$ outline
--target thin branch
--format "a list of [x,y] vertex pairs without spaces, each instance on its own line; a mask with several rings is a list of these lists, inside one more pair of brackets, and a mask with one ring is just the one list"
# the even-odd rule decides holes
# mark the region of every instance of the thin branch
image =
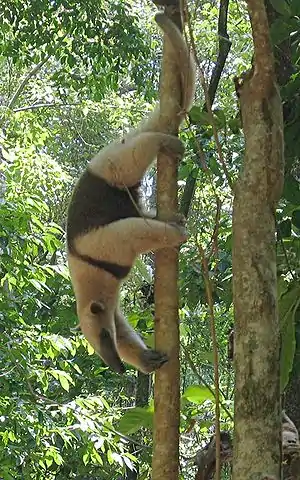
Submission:
[[49,54],[49,55],[35,66],[25,77],[22,81],[12,97],[8,104],[8,109],[13,109],[23,91],[30,80],[33,76],[35,76],[52,55],[53,54]]
[[216,448],[216,480],[220,480],[221,470],[220,443],[221,445],[220,428],[220,405],[219,382],[219,368],[218,349],[216,333],[215,322],[214,310],[211,281],[209,275],[208,263],[204,251],[199,244],[198,247],[202,261],[204,283],[205,281],[206,294],[209,307],[211,335],[213,347],[214,365],[214,375],[215,397],[216,400],[215,405],[215,426]]
[[0,374],[0,377],[4,377],[10,374],[16,367],[16,366],[15,364],[12,368],[7,371]]
[[[227,30],[228,10],[229,0],[221,0],[219,8],[218,27],[218,36],[219,40],[218,45],[218,54],[216,63],[213,69],[208,88],[208,94],[210,105],[212,106],[214,102],[216,93],[223,70],[231,47],[231,42]],[[194,195],[197,178],[198,175],[192,175],[190,174],[187,179],[181,202],[180,211],[187,217],[192,200]],[[202,167],[206,171],[208,170],[205,159],[205,155],[203,151],[199,140],[194,136],[194,140],[197,146]],[[196,12],[198,6],[196,6],[194,11]]]
[[54,402],[47,398],[47,397],[40,394],[36,393],[31,384],[30,380],[27,378],[26,377],[26,382],[29,390],[33,398],[34,398],[36,402],[39,401],[47,404],[48,407],[59,407],[65,404],[62,403],[60,402]]
[[227,31],[228,9],[229,4],[229,0],[221,0],[219,8],[218,29],[218,36],[219,40],[218,45],[218,55],[216,63],[212,73],[208,89],[208,93],[209,101],[211,106],[213,105],[217,89],[231,46],[231,42]]
[[[21,82],[19,86],[14,94],[8,104],[8,109],[13,109],[24,90],[30,79],[36,75],[44,65],[51,57],[54,53],[49,53],[46,57],[35,66],[25,77]],[[69,33],[66,33],[56,44],[53,48],[53,52],[55,52],[57,48],[58,48]]]
[[220,197],[216,197],[217,206],[216,211],[214,226],[214,230],[211,239],[211,249],[208,255],[207,256],[208,262],[214,253],[217,253],[218,247],[218,234],[220,221],[221,209],[221,202],[219,198]]
[[191,41],[191,45],[194,53],[196,63],[198,67],[199,74],[202,87],[204,92],[207,111],[210,118],[210,122],[212,126],[214,139],[217,149],[219,160],[221,164],[226,177],[228,183],[231,189],[233,189],[233,183],[225,162],[222,149],[220,142],[216,125],[213,114],[209,95],[209,91],[201,65],[198,57],[197,52],[195,40],[191,24],[189,15],[187,15],[188,20],[187,24],[188,24],[189,33]]
[[[214,397],[216,397],[215,392],[198,371],[185,346],[181,344],[186,360],[194,374],[198,379],[200,382],[202,384],[211,392]],[[232,422],[234,420],[232,415],[225,405],[220,400],[220,404],[222,408],[226,413]]]
[[54,103],[47,103],[35,104],[18,108],[12,110],[15,113],[23,111],[34,110],[42,108],[67,108],[69,107],[81,105],[81,103],[79,102],[77,103],[64,104]]

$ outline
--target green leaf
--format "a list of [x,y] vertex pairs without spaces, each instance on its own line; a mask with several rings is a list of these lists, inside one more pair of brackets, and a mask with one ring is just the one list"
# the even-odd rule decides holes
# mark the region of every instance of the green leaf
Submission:
[[296,209],[298,210],[294,210],[292,214],[292,224],[295,226],[299,229],[300,229],[300,209]]
[[73,368],[80,374],[82,374],[82,371],[79,366],[75,363],[71,365],[73,366]]
[[287,220],[284,220],[277,225],[277,230],[280,237],[281,238],[289,238],[291,235],[291,220],[289,219],[285,219]]
[[295,313],[300,303],[300,288],[299,284],[295,284],[288,292],[282,295],[279,301],[279,315],[281,335],[281,343],[280,364],[281,374],[280,376],[281,392],[283,392],[289,380],[289,376],[293,366],[294,357],[296,345],[295,336]]
[[7,470],[2,470],[0,473],[3,479],[4,480],[14,480],[14,477],[11,476],[10,473],[9,474]]
[[13,431],[9,431],[8,434],[8,438],[11,442],[15,442],[16,441],[16,437]]
[[111,465],[115,462],[114,461],[112,454],[112,452],[109,448],[109,451],[108,449],[106,453],[107,457],[107,460],[109,464],[110,465]]
[[61,385],[64,390],[69,391],[69,383],[66,377],[65,377],[61,375],[59,375],[59,380]]
[[229,128],[233,134],[238,134],[241,128],[241,123],[240,118],[234,117],[236,118],[233,118],[229,119],[228,124]]
[[283,21],[282,17],[279,17],[272,23],[270,31],[272,42],[276,44],[288,39],[290,37],[291,29],[291,25],[288,23]]
[[136,262],[135,260],[134,271],[135,274],[135,269],[141,275],[143,280],[149,283],[151,283],[151,277],[149,273],[149,271],[145,263],[141,258],[137,258]]
[[197,356],[199,362],[206,362],[206,361],[212,364],[213,364],[214,360],[214,355],[212,351],[211,352],[207,352],[201,351],[203,352],[199,352],[199,354]]
[[187,387],[182,396],[189,401],[193,403],[200,404],[198,405],[203,404],[206,400],[210,400],[214,402],[215,402],[215,397],[207,387],[198,385],[193,385],[188,387]]
[[121,455],[120,455],[116,452],[112,452],[112,457],[115,462],[122,466],[124,465],[123,459],[122,459]]
[[220,177],[221,177],[223,173],[219,166],[218,162],[217,162],[216,158],[212,157],[209,162],[209,167],[212,173],[217,176]]
[[91,458],[94,463],[101,465],[103,465],[103,461],[100,455],[95,448],[94,448],[91,453]]
[[291,14],[289,5],[284,1],[286,0],[270,0],[270,2],[275,10],[282,15],[288,16]]
[[51,458],[47,458],[46,457],[45,462],[48,468],[51,467],[52,463],[53,465],[53,457],[49,457]]
[[137,462],[137,458],[133,456],[133,455],[128,452],[123,455],[123,460],[126,465],[131,471],[135,470],[134,466],[135,465],[133,464]]
[[53,449],[53,457],[54,461],[56,464],[57,465],[62,465],[63,463],[63,459],[59,452],[55,449],[54,451]]
[[83,456],[82,458],[84,465],[87,465],[89,461],[90,457],[90,453],[88,452],[86,452]]
[[299,0],[291,0],[291,10],[293,15],[296,16],[300,16],[300,4]]
[[209,113],[205,111],[204,112],[202,107],[197,105],[192,107],[189,113],[192,122],[199,125],[207,126],[211,124],[210,117]]
[[226,126],[226,116],[223,110],[219,109],[214,109],[213,113],[216,118],[217,127],[220,128],[225,128]]
[[117,430],[124,434],[132,434],[139,430],[142,427],[150,429],[154,428],[153,427],[153,412],[148,409],[148,407],[143,408],[141,407],[137,407],[132,409],[127,410],[125,414],[121,418],[118,425]]
[[59,380],[59,381],[61,385],[64,390],[69,391],[69,385],[70,383],[74,385],[74,382],[71,376],[66,372],[62,370],[59,370],[49,369],[49,373],[56,379]]
[[298,181],[294,179],[291,175],[287,175],[285,179],[283,191],[283,197],[294,205],[300,205],[300,186]]

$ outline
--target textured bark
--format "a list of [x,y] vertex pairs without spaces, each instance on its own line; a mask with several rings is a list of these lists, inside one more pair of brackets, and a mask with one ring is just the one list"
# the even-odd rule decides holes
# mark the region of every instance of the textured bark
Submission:
[[[152,480],[177,480],[179,473],[179,431],[180,409],[180,376],[179,351],[178,294],[177,282],[178,274],[178,252],[174,249],[164,249],[156,252],[155,265],[155,336],[156,348],[167,353],[169,357],[169,362],[157,371],[154,392],[155,409],[154,424],[154,447]],[[177,167],[175,161],[160,153],[157,164],[157,197],[159,218],[168,220],[177,210]],[[180,81],[169,43],[165,39],[164,46],[161,82],[161,101],[162,115],[164,110],[164,104],[172,102],[174,106],[174,121],[169,126],[168,133],[174,133],[178,132],[178,106],[181,102],[181,92]],[[172,7],[169,12],[167,7],[166,12],[176,24],[180,26],[179,1],[176,8]]]
[[[283,475],[284,480],[299,480],[300,474],[300,448],[299,435],[297,430],[291,419],[287,416],[285,412],[282,412],[282,444],[284,467],[284,471],[287,470],[287,476]],[[198,451],[194,459],[194,463],[199,467],[194,480],[210,480],[215,477],[216,465],[216,446],[215,437],[213,436],[205,447]],[[221,461],[222,465],[232,461],[232,442],[230,433],[227,431],[221,431]]]
[[[286,412],[294,423],[298,431],[300,431],[300,386],[299,363],[299,359],[296,354],[294,361],[294,366],[290,376],[289,382],[284,394],[284,407]],[[291,76],[295,71],[292,59],[291,48],[291,40],[289,36],[275,45],[274,46],[274,53],[276,61],[275,67],[278,84],[283,86],[287,84]],[[300,480],[300,448],[297,454],[287,454],[284,456],[283,475],[283,480]],[[294,112],[295,105],[292,98],[287,98],[284,102],[284,107],[283,116],[285,125],[291,120],[291,115],[295,121]],[[267,0],[266,5],[268,20],[270,25],[277,20],[282,20],[282,16],[274,9],[271,2]],[[294,149],[287,143],[285,143],[285,155],[287,163],[294,164]],[[299,340],[296,336],[296,353],[300,350]],[[290,158],[290,151],[292,151],[292,157]]]
[[281,418],[279,382],[279,328],[276,293],[275,216],[275,207],[281,193],[283,181],[283,144],[282,105],[275,79],[274,64],[265,9],[263,0],[247,0],[253,33],[255,55],[254,68],[236,82],[240,99],[243,125],[246,143],[244,165],[235,189],[233,220],[233,285],[235,316],[235,366],[236,374],[234,451],[233,460],[233,480],[261,480],[265,478],[279,479],[281,468]]

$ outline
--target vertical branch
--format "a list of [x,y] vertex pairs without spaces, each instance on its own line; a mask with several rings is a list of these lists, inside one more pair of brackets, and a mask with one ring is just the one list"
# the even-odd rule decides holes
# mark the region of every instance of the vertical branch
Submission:
[[[179,346],[178,297],[177,279],[178,275],[178,249],[164,249],[157,252],[155,258],[155,336],[156,348],[167,353],[169,357],[169,362],[156,372],[156,378],[154,392],[155,409],[154,424],[154,447],[152,480],[178,480],[179,468],[179,432],[180,410],[180,379]],[[181,103],[181,85],[177,67],[174,61],[174,54],[166,37],[164,43],[161,82],[161,111],[163,116],[165,107],[169,111],[172,104],[174,110],[173,121],[169,123],[167,133],[177,134],[178,130],[178,107]],[[169,219],[177,210],[177,164],[162,152],[157,159],[157,193],[158,215],[160,219]],[[175,0],[173,6],[165,8],[167,15],[180,27],[180,13],[179,2]]]
[[219,380],[219,362],[218,347],[215,323],[214,307],[211,281],[209,275],[208,261],[203,249],[200,245],[198,246],[202,262],[204,280],[207,300],[209,308],[210,324],[211,336],[213,348],[214,366],[214,376],[215,398],[215,480],[220,480],[221,476],[221,464],[220,445],[221,441],[220,434],[220,403]]
[[243,168],[236,186],[233,213],[233,286],[235,317],[235,365],[236,375],[233,480],[247,479],[260,480],[264,478],[279,479],[281,462],[280,443],[281,436],[280,429],[279,355],[280,347],[276,284],[275,220],[275,208],[281,193],[283,181],[283,134],[282,105],[275,79],[274,62],[269,33],[269,28],[263,0],[247,0],[254,42],[254,67],[236,82],[240,100],[245,140],[245,155]]
[[[212,109],[216,93],[223,71],[231,47],[231,43],[227,29],[229,0],[220,0],[218,22],[218,54],[216,62],[212,72],[207,91],[206,102],[209,101],[210,108]],[[181,201],[180,210],[187,218],[194,194],[198,175],[193,172],[187,177],[185,186]],[[199,141],[195,138],[197,152],[200,160],[201,166],[204,170],[207,169],[205,160],[205,156],[203,152]],[[187,14],[189,31],[192,33],[192,29],[190,23],[190,15]],[[194,53],[196,59],[198,57],[195,50],[196,46],[194,41]],[[202,106],[204,110],[208,110],[206,103]],[[200,63],[198,60],[198,69]]]

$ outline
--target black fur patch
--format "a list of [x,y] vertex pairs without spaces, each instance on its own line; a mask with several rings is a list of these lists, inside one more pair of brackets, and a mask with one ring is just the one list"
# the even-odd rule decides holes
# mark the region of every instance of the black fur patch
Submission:
[[137,206],[139,203],[139,193],[138,191],[139,185],[122,190],[116,187],[111,186],[103,179],[86,170],[80,178],[74,190],[70,203],[68,211],[67,228],[67,241],[69,250],[73,253],[73,242],[76,237],[87,233],[91,230],[111,223],[124,218],[140,216]]
[[100,269],[103,269],[118,279],[123,279],[129,274],[131,267],[129,266],[124,266],[117,264],[95,259],[87,255],[81,255],[76,252],[73,251],[72,253],[82,260],[90,265],[91,265]]

